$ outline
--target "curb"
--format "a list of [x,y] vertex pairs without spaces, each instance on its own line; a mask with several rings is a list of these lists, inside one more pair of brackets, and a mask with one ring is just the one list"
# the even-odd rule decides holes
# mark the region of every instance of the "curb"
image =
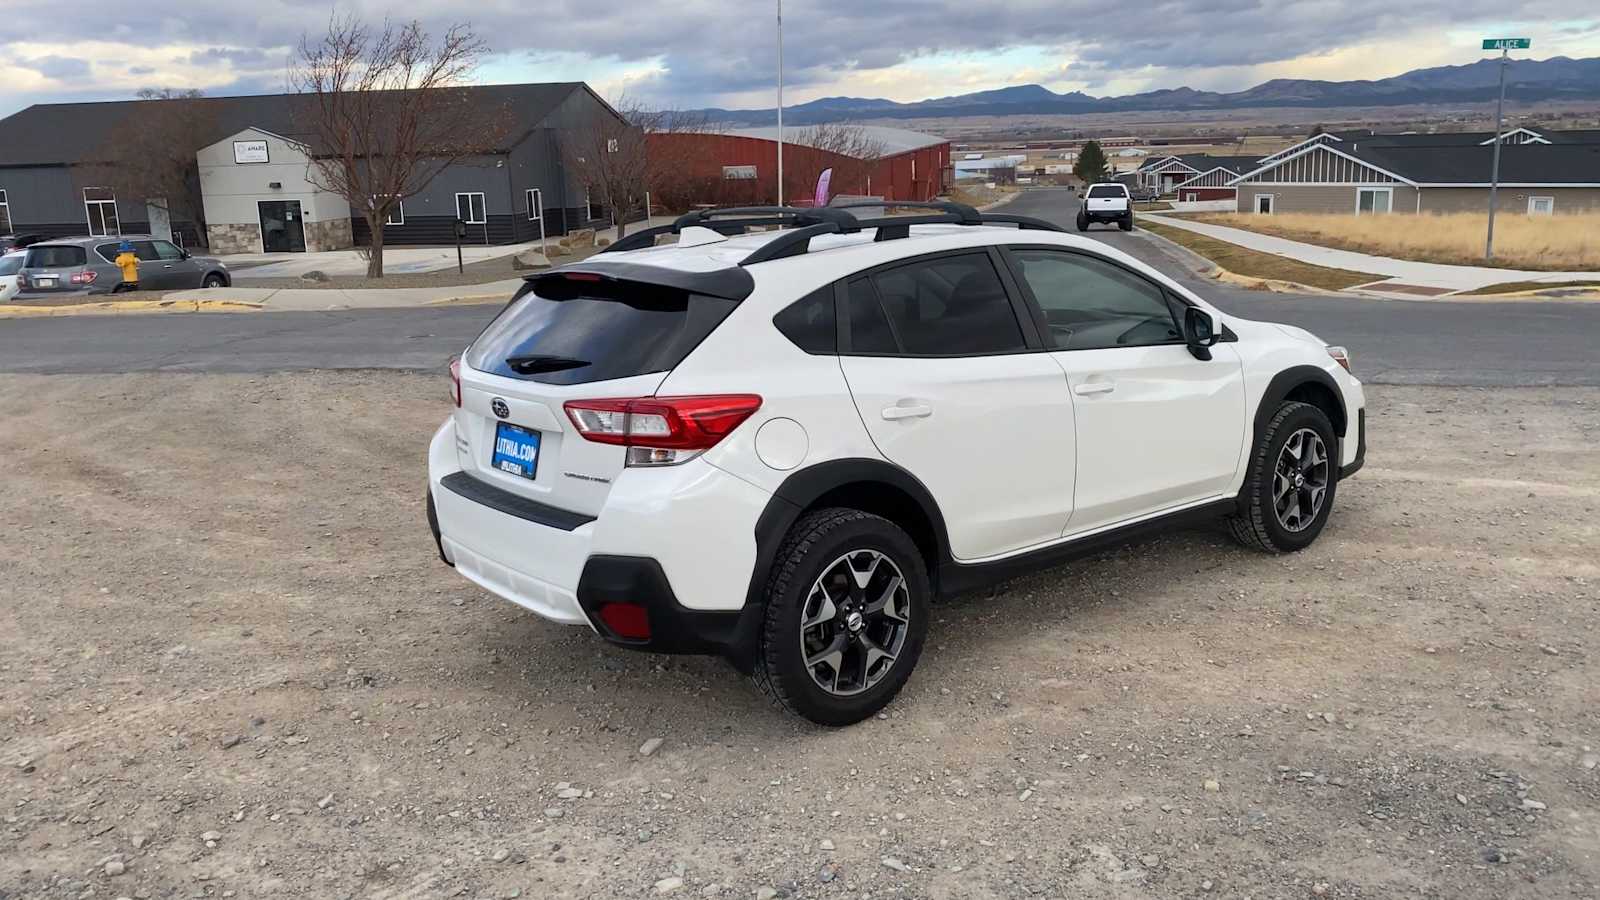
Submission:
[[100,303],[89,303],[53,306],[0,305],[0,318],[62,317],[80,315],[106,315],[156,313],[251,312],[263,310],[262,303],[228,300],[125,300]]

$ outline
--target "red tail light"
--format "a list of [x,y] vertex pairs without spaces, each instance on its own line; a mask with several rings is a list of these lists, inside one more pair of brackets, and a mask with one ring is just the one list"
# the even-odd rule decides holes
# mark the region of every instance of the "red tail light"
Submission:
[[[639,449],[642,453],[630,452],[628,463],[632,465],[670,464],[683,461],[715,445],[760,408],[763,398],[750,394],[623,398],[569,401],[563,406],[575,427],[587,440]],[[694,451],[688,455],[671,451]]]
[[449,364],[450,392],[453,403],[458,409],[462,404],[462,395],[460,379],[460,362],[459,357],[451,360]]
[[97,273],[93,270],[84,270],[86,271],[76,272],[69,276],[69,282],[76,285],[89,284],[93,283],[97,278]]

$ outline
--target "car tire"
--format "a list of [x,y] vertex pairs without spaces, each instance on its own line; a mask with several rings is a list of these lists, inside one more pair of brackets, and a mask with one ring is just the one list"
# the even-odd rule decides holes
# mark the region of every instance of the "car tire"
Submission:
[[1079,232],[1087,232],[1090,223],[1087,217],[1079,215],[1076,220],[1076,227]]
[[216,273],[210,273],[204,277],[201,287],[206,288],[215,288],[228,286],[226,280],[220,275]]
[[1119,221],[1119,228],[1125,232],[1132,232],[1134,225],[1132,215],[1130,215]]
[[820,725],[838,727],[856,723],[877,713],[899,693],[919,659],[926,634],[931,586],[920,550],[903,530],[887,519],[854,509],[829,508],[807,514],[796,523],[777,552],[765,592],[765,615],[753,678],[758,687],[783,709]]
[[1240,511],[1226,520],[1231,534],[1241,545],[1271,553],[1294,552],[1309,546],[1323,530],[1335,501],[1340,456],[1338,440],[1328,416],[1318,406],[1287,400],[1278,406],[1257,438],[1251,454],[1247,476],[1240,494]]

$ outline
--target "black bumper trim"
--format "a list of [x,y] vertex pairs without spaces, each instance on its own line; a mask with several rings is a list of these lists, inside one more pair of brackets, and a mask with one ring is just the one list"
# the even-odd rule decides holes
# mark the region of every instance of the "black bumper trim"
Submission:
[[[752,672],[758,645],[762,608],[749,606],[734,611],[712,611],[689,609],[679,603],[660,564],[654,558],[594,554],[587,560],[578,584],[576,598],[588,619],[604,639],[619,646],[650,652],[673,654],[704,654],[724,656],[741,672]],[[640,605],[647,609],[651,635],[648,640],[632,640],[612,634],[598,612],[607,602],[622,602]]]
[[464,472],[455,472],[441,479],[440,484],[459,496],[509,515],[539,524],[566,531],[572,531],[585,524],[595,521],[595,517],[564,510],[517,495],[486,483]]
[[445,564],[454,567],[454,563],[446,557],[442,544],[441,530],[438,522],[435,504],[431,490],[428,490],[426,501],[426,513],[428,524],[440,558]]
[[1341,480],[1355,474],[1364,466],[1367,447],[1367,431],[1365,423],[1365,408],[1358,410],[1357,426],[1358,430],[1358,441],[1356,457],[1351,464],[1341,467],[1339,474]]

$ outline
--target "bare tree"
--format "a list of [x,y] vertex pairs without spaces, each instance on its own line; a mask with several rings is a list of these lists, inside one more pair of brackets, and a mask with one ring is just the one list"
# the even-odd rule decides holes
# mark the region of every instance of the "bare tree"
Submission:
[[610,111],[595,111],[560,138],[564,166],[593,203],[598,202],[606,211],[616,229],[617,240],[625,236],[627,223],[634,214],[645,211],[645,193],[649,189],[651,170],[646,134],[663,126],[665,114],[623,96],[617,100]]
[[885,145],[860,126],[841,123],[815,125],[800,129],[787,139],[793,143],[821,150],[841,158],[824,161],[809,161],[812,157],[804,157],[789,169],[799,180],[798,190],[785,192],[795,196],[802,196],[813,187],[825,168],[833,168],[832,183],[838,191],[869,193],[869,181],[885,151]]
[[139,104],[107,133],[105,140],[73,171],[78,187],[107,187],[126,200],[165,209],[170,223],[194,223],[200,242],[207,242],[203,200],[196,156],[197,151],[217,138],[217,122],[211,105],[202,99],[203,93],[197,89],[148,88],[138,91]]
[[296,113],[296,129],[308,136],[314,158],[307,175],[314,185],[344,197],[363,217],[371,234],[367,277],[383,277],[383,225],[401,198],[419,193],[448,166],[501,149],[510,128],[510,111],[504,108],[487,109],[474,101],[465,87],[488,48],[466,25],[454,24],[436,41],[415,20],[399,26],[386,19],[381,27],[368,27],[353,16],[331,17],[326,34],[315,40],[303,37],[289,75],[290,88],[303,96]]

